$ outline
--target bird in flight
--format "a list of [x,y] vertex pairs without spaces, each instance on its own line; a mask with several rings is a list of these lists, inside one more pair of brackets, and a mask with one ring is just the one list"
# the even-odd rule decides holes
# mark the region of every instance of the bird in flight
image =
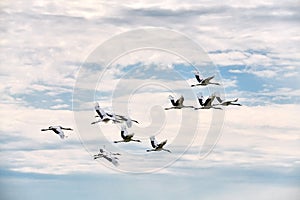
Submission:
[[227,106],[232,105],[243,106],[239,103],[235,103],[238,101],[238,98],[235,99],[230,101],[226,101],[221,99],[220,96],[216,96],[216,98],[219,103],[218,105]]
[[198,101],[201,107],[195,108],[195,110],[202,109],[211,109],[209,108],[218,109],[223,109],[219,107],[214,107],[216,106],[212,104],[216,96],[214,95],[216,94],[213,94],[206,99],[204,103],[203,100],[204,102],[203,96],[201,92],[200,91],[197,95]]
[[96,117],[100,117],[100,119],[96,121],[91,123],[91,124],[95,124],[100,122],[104,122],[106,123],[110,121],[112,121],[114,123],[120,123],[125,122],[129,129],[132,125],[132,122],[138,123],[138,121],[136,120],[131,119],[130,117],[119,115],[112,113],[105,112],[100,106],[98,102],[96,102],[95,106],[95,110],[97,114]]
[[148,152],[155,151],[163,151],[161,150],[166,151],[170,153],[171,153],[171,151],[167,149],[162,148],[164,147],[165,144],[166,146],[167,140],[165,140],[160,143],[157,142],[155,138],[155,136],[151,136],[150,139],[151,146],[154,148],[152,149],[145,150]]
[[190,108],[195,108],[192,106],[187,106],[183,105],[184,99],[184,98],[181,94],[181,97],[175,101],[173,96],[171,95],[169,95],[169,99],[170,101],[173,106],[168,108],[165,108],[165,110],[175,109]]
[[199,83],[191,85],[191,87],[200,86],[206,86],[210,84],[216,85],[220,85],[220,83],[210,82],[214,77],[215,76],[211,76],[207,78],[203,79],[200,78],[200,74],[199,71],[195,71],[194,73],[195,77],[198,82]]
[[117,120],[115,114],[110,114],[105,112],[100,106],[98,102],[96,102],[95,106],[95,110],[98,115],[96,116],[99,117],[100,117],[100,119],[96,121],[91,123],[91,124],[95,124],[100,122],[104,122],[106,123],[110,121],[112,121],[114,123],[120,122],[119,123],[121,122]]
[[61,126],[49,126],[49,128],[45,129],[41,129],[41,131],[48,131],[50,130],[59,135],[61,139],[64,139],[66,137],[63,131],[64,130],[69,130],[73,131],[73,129],[69,128],[65,128]]
[[122,155],[119,153],[113,153],[109,151],[106,150],[104,146],[103,148],[100,148],[99,153],[94,155],[94,159],[103,158],[110,162],[114,165],[117,166],[119,165],[118,160],[118,159],[117,155]]
[[136,142],[142,142],[139,140],[132,139],[134,135],[134,133],[130,134],[128,132],[126,126],[122,126],[121,129],[121,136],[123,140],[118,141],[114,141],[114,143],[127,142],[133,141]]
[[115,115],[118,121],[124,121],[126,124],[128,128],[132,127],[132,122],[139,124],[137,123],[140,123],[136,120],[131,119],[130,117],[119,115]]

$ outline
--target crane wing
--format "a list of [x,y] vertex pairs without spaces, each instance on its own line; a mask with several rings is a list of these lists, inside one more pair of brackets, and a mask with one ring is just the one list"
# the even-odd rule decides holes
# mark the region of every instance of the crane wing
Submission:
[[204,82],[209,82],[212,78],[213,80],[214,76],[210,76],[212,77],[207,77],[207,78],[202,81]]
[[126,128],[127,127],[123,125],[121,128],[121,137],[124,139],[129,136],[128,132]]
[[115,157],[111,157],[111,161],[110,161],[113,165],[118,166],[119,164],[116,158]]
[[220,103],[224,102],[223,101],[219,96],[216,96],[217,101]]
[[151,145],[153,148],[156,148],[158,144],[155,138],[155,136],[152,136],[150,137]]
[[127,120],[127,117],[122,115],[116,115],[118,114],[114,115],[120,120],[125,120],[123,121]]
[[203,102],[203,96],[201,92],[200,92],[196,94],[198,95],[197,96],[199,104],[202,106],[204,105]]
[[215,96],[212,96],[208,97],[204,104],[204,106],[206,106],[211,107],[212,105],[213,99],[214,101]]
[[164,141],[158,144],[158,146],[162,148],[167,142],[167,140]]
[[195,77],[199,83],[201,83],[203,79],[200,78],[199,74],[195,74]]
[[102,120],[104,118],[108,116],[107,115],[106,113],[102,108],[98,107],[97,106],[96,111],[97,113]]
[[128,119],[127,117],[126,124],[128,128],[132,127],[132,121],[129,117]]
[[121,130],[121,136],[124,140],[126,138],[127,134],[127,130]]
[[63,132],[61,132],[58,134],[62,140],[63,138],[64,140],[65,136]]
[[184,98],[182,95],[176,102],[177,106],[183,106]]

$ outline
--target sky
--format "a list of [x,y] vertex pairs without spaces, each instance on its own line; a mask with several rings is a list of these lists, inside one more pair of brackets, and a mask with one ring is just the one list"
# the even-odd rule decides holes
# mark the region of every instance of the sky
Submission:
[[[0,110],[0,197],[5,200],[58,199],[169,199],[252,199],[267,200],[296,199],[300,194],[300,128],[298,115],[300,111],[300,24],[299,1],[244,1],[230,0],[221,2],[215,1],[146,1],[95,1],[11,1],[5,0],[0,2],[1,15]],[[105,123],[90,125],[95,119],[94,105],[96,101],[107,111],[129,116],[140,122],[127,130],[142,143],[113,144],[114,140],[120,140],[120,124]],[[215,91],[228,100],[238,99],[242,106],[228,106],[221,110],[197,110],[189,109],[164,111],[164,107],[170,107],[169,95],[179,98],[182,94],[185,99],[184,104],[199,107],[196,96],[200,91],[205,99]],[[104,145],[107,150],[121,153],[117,167],[104,160],[94,160],[93,156]],[[196,82],[193,73],[197,69],[202,77],[215,76],[213,82],[219,82],[222,86],[189,87]],[[168,140],[165,148],[173,152],[145,152],[151,148],[149,138],[153,134],[158,141]],[[63,140],[53,133],[39,131],[52,125],[71,127],[75,131],[64,131],[68,138]]]

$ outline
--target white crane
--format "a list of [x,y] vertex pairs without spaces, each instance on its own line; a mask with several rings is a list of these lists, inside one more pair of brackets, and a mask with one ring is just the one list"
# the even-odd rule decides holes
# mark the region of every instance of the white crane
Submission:
[[41,129],[41,131],[46,131],[50,130],[59,135],[61,139],[63,139],[68,136],[65,136],[63,130],[69,130],[73,131],[73,129],[69,128],[65,128],[61,126],[49,126],[49,128],[45,129]]
[[164,146],[167,142],[167,140],[162,141],[164,142],[159,143],[156,141],[155,136],[151,136],[150,138],[151,146],[154,148],[152,149],[145,150],[148,152],[155,151],[160,151],[164,150],[162,151],[166,151],[170,153],[171,153],[171,151],[167,149],[162,148],[164,147]]
[[216,94],[213,94],[206,99],[204,103],[203,100],[203,96],[201,92],[200,91],[197,95],[198,101],[201,107],[197,108],[195,108],[195,110],[202,109],[211,109],[209,108],[218,109],[223,109],[219,107],[214,107],[216,106],[211,103],[214,101],[214,100],[216,96],[214,95]]
[[106,112],[100,107],[98,102],[96,102],[95,107],[95,109],[98,115],[94,117],[101,117],[99,118],[101,119],[91,123],[91,124],[95,124],[99,122],[105,122],[112,121],[114,123],[118,123],[125,122],[129,129],[132,125],[132,122],[138,123],[138,121],[136,120],[131,119],[130,117],[119,115],[113,114],[115,113],[110,113]]
[[239,103],[235,103],[238,101],[238,98],[235,99],[230,101],[226,101],[221,99],[220,96],[216,96],[216,98],[219,103],[218,105],[227,106],[232,105],[243,106]]
[[117,119],[117,120],[122,121],[124,121],[126,124],[128,128],[132,127],[132,122],[134,122],[138,124],[139,122],[136,120],[131,119],[130,117],[119,115],[115,115]]
[[114,165],[117,166],[119,165],[118,160],[117,154],[118,155],[122,155],[118,153],[113,153],[109,151],[108,152],[105,148],[105,146],[102,148],[100,148],[99,153],[95,155],[94,154],[94,159],[103,158],[110,162]]
[[191,87],[200,86],[205,86],[210,84],[219,85],[220,85],[220,83],[210,82],[214,77],[215,76],[213,76],[203,79],[200,78],[200,74],[199,71],[194,71],[195,78],[197,79],[198,83],[196,84],[191,85]]
[[132,139],[134,135],[134,133],[130,134],[128,132],[126,128],[126,126],[122,126],[121,129],[121,136],[123,140],[118,141],[114,141],[114,143],[127,142],[133,141],[136,142],[142,142],[139,140]]
[[119,123],[121,122],[117,120],[115,114],[109,114],[107,113],[100,107],[98,102],[96,102],[95,106],[95,110],[98,115],[97,117],[100,117],[100,119],[96,121],[91,123],[91,124],[95,124],[100,122],[104,122],[106,123],[110,121],[112,121],[114,123],[120,122]]
[[175,101],[173,96],[171,95],[169,95],[169,99],[173,106],[168,108],[165,108],[165,110],[175,109],[190,108],[195,108],[192,106],[185,106],[183,105],[184,99],[184,98],[181,94],[181,97]]

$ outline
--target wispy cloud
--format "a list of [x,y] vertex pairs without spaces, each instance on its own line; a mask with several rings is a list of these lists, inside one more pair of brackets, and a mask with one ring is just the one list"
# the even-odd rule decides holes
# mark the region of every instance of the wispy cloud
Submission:
[[[137,189],[135,199],[154,199],[149,193],[149,188],[165,199],[185,198],[192,199],[235,199],[246,198],[269,199],[270,191],[273,196],[294,199],[298,196],[299,152],[299,127],[298,118],[300,97],[299,88],[299,40],[299,5],[294,1],[235,1],[225,2],[203,1],[170,1],[158,2],[148,1],[108,2],[90,0],[84,3],[39,1],[25,2],[17,0],[1,2],[3,24],[0,32],[1,40],[0,104],[1,124],[0,128],[1,158],[1,187],[8,188],[5,193],[11,200],[20,198],[13,194],[26,193],[32,199],[50,198],[66,189],[73,199],[85,197],[95,198],[95,193],[90,191],[91,186],[95,191],[102,187],[100,197],[118,199],[132,196],[132,189],[128,190],[128,184]],[[222,136],[213,152],[203,160],[198,160],[199,153],[212,121],[212,112],[208,110],[196,111],[192,110],[164,112],[163,107],[171,105],[167,97],[171,93],[177,97],[184,93],[186,105],[199,105],[193,93],[201,90],[204,94],[212,92],[206,88],[189,89],[188,85],[195,80],[192,73],[193,67],[189,66],[182,57],[163,51],[150,50],[130,52],[115,60],[99,82],[99,73],[104,67],[100,61],[94,63],[87,57],[96,47],[116,34],[133,29],[152,26],[169,28],[185,34],[205,49],[208,56],[202,63],[218,66],[219,71],[208,72],[203,69],[203,76],[221,73],[215,80],[222,82],[226,92],[225,99],[238,98],[243,107],[227,107]],[[111,145],[112,149],[124,152],[120,159],[120,166],[128,171],[135,169],[142,171],[161,168],[170,162],[176,160],[172,165],[150,175],[132,177],[118,173],[105,161],[93,161],[92,154],[98,151],[100,146],[121,138],[119,126],[112,124],[90,125],[94,118],[93,103],[98,100],[105,109],[130,115],[142,122],[131,129],[144,143],[131,145]],[[87,116],[79,123],[71,110],[73,88],[79,74],[85,75],[80,110],[76,110],[78,115]],[[155,134],[160,141],[168,138],[167,147],[172,150],[172,154],[156,153],[146,154],[145,149],[150,148],[149,136]],[[43,133],[39,130],[51,125],[60,125],[76,129],[63,141],[53,132]],[[139,89],[139,84],[153,81],[168,85],[173,90],[166,90],[158,85],[149,85]],[[78,191],[74,190],[83,179],[93,183]],[[192,53],[195,59],[200,57],[189,47],[179,46],[188,55]],[[108,183],[116,182],[122,192],[118,193],[111,192],[114,186]],[[44,184],[36,184],[35,178],[44,180],[45,184],[54,189],[45,189]],[[131,89],[138,89],[129,100],[125,94]],[[180,157],[184,147],[189,145],[190,149]],[[170,73],[175,71],[182,75],[177,77]],[[120,95],[112,96],[117,87]],[[196,123],[197,130],[195,138],[193,128]],[[171,193],[165,192],[175,188],[180,188]],[[195,124],[181,125],[196,120]],[[96,95],[86,99],[86,94]],[[60,182],[56,185],[48,179]],[[36,191],[44,191],[41,197]],[[175,135],[181,130],[182,136]]]

